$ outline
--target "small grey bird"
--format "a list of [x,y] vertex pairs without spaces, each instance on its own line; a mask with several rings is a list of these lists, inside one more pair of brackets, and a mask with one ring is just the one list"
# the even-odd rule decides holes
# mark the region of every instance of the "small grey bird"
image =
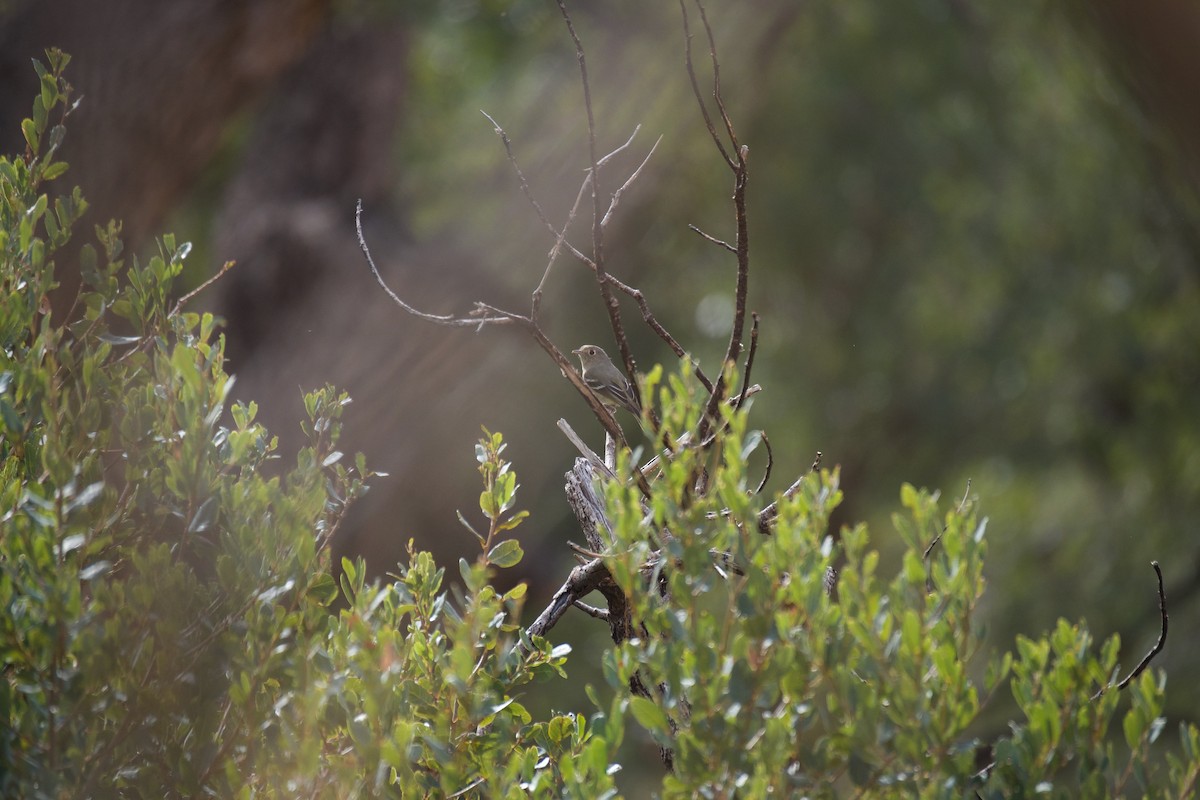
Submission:
[[571,352],[579,357],[581,364],[581,376],[585,384],[607,408],[614,410],[618,407],[623,407],[639,418],[642,412],[638,391],[633,387],[619,368],[615,366],[603,349],[597,346],[585,344]]

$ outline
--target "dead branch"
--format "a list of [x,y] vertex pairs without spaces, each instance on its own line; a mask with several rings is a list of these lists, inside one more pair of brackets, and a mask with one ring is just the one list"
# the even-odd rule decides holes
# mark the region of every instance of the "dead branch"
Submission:
[[693,62],[691,46],[692,34],[690,30],[689,18],[685,0],[679,0],[685,39],[685,65],[691,86],[710,136],[726,162],[731,168],[736,163],[730,157],[716,130],[700,89]]
[[688,228],[708,241],[733,253],[737,254],[737,248],[722,240],[707,233],[694,224],[688,224]]
[[571,470],[567,472],[565,489],[568,502],[591,551],[596,554],[604,553],[610,549],[613,543],[613,537],[611,524],[607,517],[604,498],[597,494],[592,463],[588,458],[577,458]]
[[691,86],[711,138],[734,176],[734,204],[736,239],[733,248],[737,261],[737,274],[735,290],[735,312],[730,338],[722,364],[722,373],[712,391],[701,426],[701,440],[707,439],[708,427],[716,423],[718,407],[725,395],[724,365],[736,360],[741,354],[748,288],[749,266],[749,245],[745,195],[748,172],[747,164],[748,148],[738,143],[736,133],[725,107],[720,85],[720,66],[716,51],[715,38],[703,4],[700,0],[694,0],[704,26],[709,46],[710,61],[713,72],[713,96],[729,139],[731,150],[727,148],[714,124],[699,86],[691,51],[692,39],[686,2],[679,0],[685,38],[685,64]]
[[615,480],[616,476],[600,456],[586,445],[565,419],[560,418],[557,423],[558,428],[592,466],[603,473],[608,479]]
[[592,257],[595,267],[595,275],[627,376],[631,383],[636,384],[636,368],[625,333],[619,304],[608,282],[604,257],[603,218],[600,208],[601,186],[600,164],[597,156],[595,122],[585,52],[563,0],[557,0],[557,4],[575,48],[580,71],[584,105],[587,118],[588,144],[591,169],[591,192],[593,211],[592,234]]
[[748,391],[755,357],[757,351],[759,316],[757,312],[752,312],[751,342],[742,377],[743,387],[735,405],[735,409],[741,409],[748,395]]
[[612,578],[602,559],[594,559],[586,564],[575,567],[564,583],[556,593],[547,607],[529,627],[526,631],[532,636],[545,636],[548,632],[574,604],[606,582],[612,583]]
[[601,227],[606,227],[609,222],[612,215],[615,211],[624,192],[629,188],[639,175],[650,159],[661,142],[663,137],[660,135],[642,162],[637,166],[623,185],[612,195],[609,206],[601,220]]
[[[1160,633],[1156,643],[1127,677],[1120,681],[1116,686],[1117,691],[1123,690],[1147,668],[1152,660],[1164,647],[1168,631],[1168,615],[1162,573],[1158,561],[1152,561],[1151,565],[1157,575],[1157,587],[1161,625]],[[1103,687],[1092,697],[1093,701],[1099,699],[1109,687]]]
[[779,502],[795,495],[802,485],[805,479],[819,468],[822,456],[822,452],[818,451],[810,467],[809,471],[799,477],[783,493],[779,499],[773,502],[760,511],[758,517],[758,528],[760,533],[769,534],[774,523],[779,514]]
[[770,477],[773,466],[773,451],[768,437],[765,432],[761,432],[761,437],[766,449],[767,457],[767,462],[763,477],[754,492],[755,495],[761,494]]
[[[362,225],[363,204],[361,198],[356,202],[355,221],[358,243],[377,282],[393,302],[409,314],[430,322],[455,327],[480,327],[490,324],[502,324],[519,323],[531,326],[532,321],[524,316],[508,313],[503,313],[492,316],[481,314],[473,314],[464,318],[453,315],[437,315],[421,311],[405,302],[386,282],[375,263],[364,236]],[[477,303],[476,310],[481,307]]]

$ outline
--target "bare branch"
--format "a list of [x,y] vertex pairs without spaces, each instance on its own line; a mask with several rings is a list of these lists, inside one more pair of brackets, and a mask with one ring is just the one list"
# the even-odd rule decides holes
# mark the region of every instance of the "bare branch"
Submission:
[[735,406],[736,409],[741,409],[748,395],[748,391],[757,348],[759,319],[757,312],[752,312],[751,343],[744,370],[742,391],[738,397]]
[[560,418],[557,423],[558,428],[592,466],[606,475],[610,480],[615,479],[615,475],[604,462],[602,458],[586,445],[565,419]]
[[679,0],[685,39],[685,65],[691,86],[710,136],[726,162],[732,169],[736,163],[729,155],[715,128],[703,97],[696,75],[691,53],[692,40],[687,9],[685,4],[686,0]]
[[[453,315],[438,315],[426,313],[413,307],[400,298],[394,290],[386,283],[374,261],[364,236],[362,225],[362,199],[356,202],[355,221],[358,243],[374,276],[381,287],[398,306],[408,313],[424,320],[444,325],[458,327],[481,327],[488,324],[520,323],[531,326],[533,321],[525,317],[507,312],[503,312],[490,316],[482,313],[467,317],[460,317]],[[476,312],[485,307],[477,303]]]
[[657,147],[661,142],[663,137],[660,135],[643,160],[631,174],[624,184],[614,193],[611,199],[610,204],[601,221],[601,226],[606,227],[611,217],[618,205],[621,197],[624,192],[637,178],[654,153]]
[[579,66],[588,126],[588,145],[591,170],[591,193],[593,204],[592,245],[592,259],[598,284],[627,376],[632,383],[636,381],[636,368],[625,333],[620,311],[620,306],[609,285],[604,258],[604,248],[602,218],[600,207],[601,187],[600,162],[597,156],[595,121],[585,54],[582,44],[563,0],[556,1],[574,45]]
[[[609,275],[606,280],[613,286],[633,299],[641,312],[643,321],[663,340],[678,358],[683,358],[688,356],[687,352],[671,334],[655,318],[643,293],[638,289],[632,287]],[[706,390],[711,393],[713,389],[713,384],[700,368],[697,362],[693,362],[694,373]]]
[[[554,226],[539,211],[539,215],[556,239],[555,243],[548,254],[548,262],[542,278],[533,294],[533,315],[536,316],[545,284],[555,261],[564,244],[574,256],[595,272],[595,262],[566,241],[567,233],[576,216],[585,193],[591,185],[592,174],[589,169],[582,183],[561,232],[556,232]],[[630,146],[640,129],[639,124],[626,142],[599,160],[600,167]],[[636,172],[627,181],[618,194],[638,176]],[[609,213],[615,208],[618,198],[614,197]],[[642,163],[643,167],[653,152],[654,147]],[[608,214],[606,214],[603,222],[607,222]]]
[[734,128],[724,105],[720,82],[720,66],[716,53],[715,39],[712,28],[709,23],[704,5],[700,0],[696,0],[695,4],[699,11],[706,33],[709,44],[710,59],[713,71],[713,96],[721,115],[734,150],[740,150]]
[[[1152,561],[1151,565],[1157,576],[1157,586],[1161,624],[1160,634],[1156,643],[1129,675],[1115,686],[1118,691],[1123,690],[1147,668],[1152,660],[1164,647],[1168,631],[1168,615],[1162,573],[1158,561]],[[1108,687],[1102,687],[1092,698],[1093,702],[1102,696]]]
[[754,493],[756,495],[761,493],[770,477],[773,466],[773,451],[768,438],[765,432],[761,432],[761,438],[766,448],[768,461],[762,478]]
[[602,582],[612,580],[607,568],[601,559],[594,559],[586,564],[578,566],[573,569],[564,583],[556,593],[549,604],[526,631],[532,636],[545,636],[564,614],[578,601],[594,590],[598,589]]
[[724,241],[705,232],[693,224],[689,224],[688,228],[708,241],[725,249],[732,253],[737,253],[737,248]]
[[553,231],[554,230],[539,202],[534,196],[531,188],[514,154],[510,139],[503,127],[499,125],[491,115],[481,109],[480,113],[493,125],[494,131],[501,139],[509,161],[517,175],[521,189],[533,207],[539,219]]
[[[637,124],[628,140],[603,157],[598,160],[597,167],[604,166],[617,155],[629,148],[635,138],[640,131],[641,125]],[[657,141],[655,145],[651,150],[647,157],[643,162],[648,161],[649,157],[657,146]],[[663,138],[660,136],[659,141]]]
[[[771,533],[771,528],[779,514],[779,500],[776,500],[760,511],[758,517],[758,528],[760,533],[767,534]],[[805,479],[819,468],[822,457],[822,453],[818,451],[808,472],[801,476],[781,495],[780,500],[788,499],[794,495],[801,487]]]
[[203,291],[227,273],[231,268],[235,266],[235,262],[231,260],[224,263],[218,272],[191,291],[181,297],[177,302],[168,316],[175,316],[180,313],[186,304],[197,295]]
[[[685,61],[690,83],[711,138],[726,163],[734,173],[735,185],[733,196],[737,236],[734,251],[737,257],[737,274],[735,294],[735,313],[730,338],[722,364],[722,373],[711,392],[701,424],[701,440],[706,440],[709,426],[715,424],[717,408],[725,396],[724,366],[740,357],[744,327],[749,271],[749,245],[745,197],[748,148],[739,144],[731,121],[726,111],[720,89],[719,68],[715,39],[702,2],[694,0],[706,31],[714,77],[714,97],[732,147],[732,155],[716,130],[699,87],[691,52],[692,42],[686,0],[679,0],[685,36]],[[731,249],[728,244],[715,240],[719,244]]]
[[607,622],[609,619],[609,613],[607,609],[602,609],[589,605],[577,600],[574,604],[575,607],[583,611],[593,617]]

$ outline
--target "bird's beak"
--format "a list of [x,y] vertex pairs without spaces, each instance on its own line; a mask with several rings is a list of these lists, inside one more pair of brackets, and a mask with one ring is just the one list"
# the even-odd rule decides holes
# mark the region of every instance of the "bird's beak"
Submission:
[[571,352],[576,355],[581,355],[582,351],[583,348],[578,348],[571,351]]

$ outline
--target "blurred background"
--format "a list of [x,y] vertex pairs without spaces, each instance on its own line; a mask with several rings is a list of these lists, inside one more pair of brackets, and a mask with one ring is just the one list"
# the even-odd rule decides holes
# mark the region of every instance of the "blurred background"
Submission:
[[[1197,715],[1200,691],[1190,679],[1200,654],[1200,204],[1200,8],[1185,0],[1064,2],[709,0],[727,105],[750,155],[751,307],[763,316],[752,421],[774,444],[773,492],[784,489],[822,450],[826,466],[840,465],[846,498],[840,523],[867,520],[885,556],[898,549],[890,518],[902,481],[940,490],[948,507],[970,486],[989,519],[988,643],[997,651],[1064,618],[1085,618],[1098,638],[1120,632],[1124,667],[1133,667],[1159,634],[1152,558],[1162,562],[1173,624],[1165,653],[1172,715]],[[195,244],[187,278],[196,286],[229,259],[238,265],[192,305],[224,315],[236,397],[255,400],[287,452],[298,439],[302,391],[332,381],[354,396],[343,445],[384,472],[336,545],[340,554],[363,554],[377,575],[393,567],[410,538],[449,565],[476,545],[455,520],[456,508],[475,520],[479,486],[472,449],[481,425],[504,432],[532,519],[518,529],[527,556],[514,580],[529,580],[534,614],[568,573],[567,539],[580,540],[561,489],[574,452],[554,427],[561,416],[600,445],[601,430],[549,360],[519,331],[445,329],[402,314],[373,283],[354,242],[353,203],[363,197],[367,234],[380,267],[405,300],[434,313],[465,312],[476,299],[524,312],[553,242],[527,203],[484,110],[505,128],[538,200],[561,225],[585,173],[586,129],[574,51],[554,3],[543,0],[172,0],[8,0],[0,5],[0,136],[13,153],[37,83],[28,59],[54,44],[75,55],[67,75],[83,98],[63,151],[92,206],[89,223],[122,218],[129,248],[145,254],[165,230]],[[661,136],[657,152],[621,204],[607,247],[609,271],[644,290],[658,318],[714,373],[732,319],[733,257],[687,230],[689,222],[732,242],[731,181],[704,129],[683,70],[683,36],[676,4],[617,0],[571,7],[587,53],[602,152],[641,132],[604,178],[611,192]],[[586,341],[612,345],[591,273],[563,258],[550,277],[544,308],[546,330],[564,351]],[[598,683],[587,664],[606,636],[604,625],[577,614],[554,631],[578,643],[571,679]],[[672,358],[627,305],[626,321],[641,368]],[[576,708],[580,693],[544,703]],[[587,244],[585,220],[573,240]]]

